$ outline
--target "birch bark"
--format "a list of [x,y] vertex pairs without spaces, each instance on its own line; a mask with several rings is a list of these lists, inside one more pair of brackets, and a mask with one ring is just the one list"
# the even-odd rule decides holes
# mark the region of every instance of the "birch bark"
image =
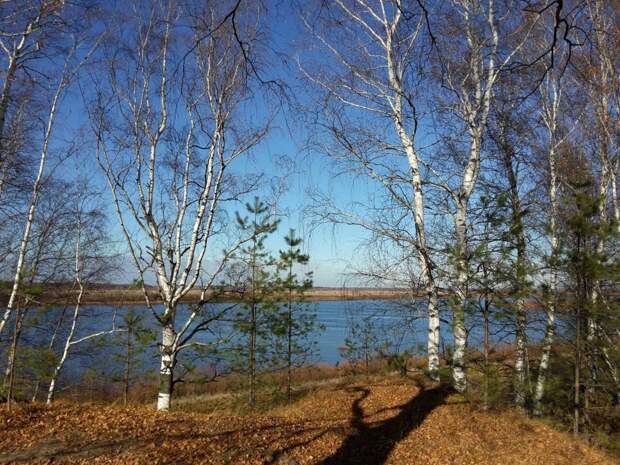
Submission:
[[[501,72],[526,43],[535,24],[524,20],[523,26],[514,30],[513,36],[508,37],[505,30],[502,39],[507,41],[500,50],[500,39],[499,28],[504,26],[496,16],[496,5],[494,0],[483,2],[467,0],[453,0],[452,3],[456,8],[453,16],[458,22],[464,45],[463,49],[456,48],[458,56],[451,56],[452,62],[442,59],[442,84],[448,88],[455,101],[448,111],[464,124],[463,130],[467,137],[462,173],[458,188],[448,188],[454,204],[453,216],[454,224],[454,248],[455,298],[452,306],[453,314],[454,353],[453,360],[453,382],[456,390],[463,393],[466,389],[465,357],[467,338],[465,319],[469,303],[468,283],[470,278],[468,241],[469,215],[469,204],[480,173],[482,145],[490,110],[494,100],[494,90]],[[447,48],[453,49],[454,44],[446,44]]]
[[[336,136],[344,143],[354,167],[381,186],[399,207],[404,209],[412,222],[413,230],[403,233],[384,225],[372,224],[368,220],[349,213],[330,215],[334,221],[352,222],[396,244],[406,244],[416,256],[426,300],[428,320],[428,370],[433,379],[438,380],[440,327],[439,322],[438,295],[434,266],[426,234],[426,211],[424,181],[421,170],[422,158],[416,147],[416,134],[418,126],[418,98],[414,87],[423,77],[416,75],[412,61],[420,46],[417,40],[423,23],[414,24],[410,17],[404,14],[408,7],[400,0],[372,2],[361,0],[352,5],[341,0],[337,0],[334,13],[341,15],[336,26],[329,25],[324,33],[318,32],[307,23],[308,27],[335,60],[334,74],[328,77],[302,66],[302,71],[308,80],[326,92],[350,111],[358,112],[370,121],[376,115],[388,119],[398,142],[393,149],[403,154],[407,162],[407,173],[384,174],[384,168],[392,163],[387,158],[370,161],[357,149],[354,135],[361,127],[351,128],[351,135],[346,130]],[[351,54],[348,48],[351,44],[334,39],[332,26],[350,33],[351,43],[365,43]],[[392,147],[392,143],[379,134],[373,134],[383,147]],[[407,183],[409,192],[405,193],[395,180]],[[377,133],[373,126],[369,131]]]
[[26,258],[31,232],[35,217],[40,192],[44,177],[49,145],[57,113],[58,103],[66,84],[66,76],[63,75],[53,96],[47,120],[43,142],[39,158],[38,168],[32,189],[31,197],[25,223],[19,248],[16,267],[14,275],[12,289],[2,318],[0,321],[0,336],[5,326],[8,321],[15,306],[22,281]]
[[160,367],[160,383],[157,404],[157,410],[165,411],[170,409],[174,383],[173,374],[174,367],[176,360],[176,349],[175,345],[176,339],[176,334],[174,328],[174,322],[170,321],[162,327],[162,337],[160,349],[161,356]]
[[438,306],[438,295],[433,272],[433,267],[426,239],[424,196],[422,185],[422,178],[420,172],[419,157],[412,140],[402,123],[406,119],[402,107],[402,100],[405,92],[402,87],[403,77],[399,70],[403,66],[397,66],[393,59],[392,42],[391,35],[397,26],[400,16],[398,15],[388,30],[388,36],[386,41],[388,72],[388,81],[394,92],[394,97],[390,100],[390,105],[393,110],[392,116],[395,128],[406,154],[410,169],[414,208],[412,213],[415,226],[416,247],[427,298],[428,334],[427,344],[428,370],[432,379],[438,382],[439,358],[440,324]]
[[72,61],[77,53],[81,43],[75,42],[67,53],[55,90],[52,95],[43,133],[37,171],[35,177],[17,256],[17,259],[11,292],[0,323],[0,336],[10,317],[16,303],[22,282],[29,242],[39,200],[40,193],[44,180],[48,153],[54,130],[58,111],[61,100],[67,88],[82,67],[90,58],[100,43],[97,39],[90,49],[86,51],[75,65]]
[[[77,290],[76,302],[74,307],[68,334],[63,345],[63,349],[51,375],[46,398],[46,404],[50,405],[53,403],[57,388],[58,380],[73,347],[79,344],[89,340],[118,332],[124,330],[116,328],[116,310],[112,316],[112,329],[100,331],[76,338],[76,334],[81,313],[82,307],[82,302],[85,290],[84,274],[85,263],[88,258],[84,258],[85,252],[87,257],[93,251],[87,250],[86,253],[83,249],[87,243],[84,236],[88,234],[83,231],[89,227],[85,222],[92,211],[86,211],[85,206],[88,196],[81,192],[77,194],[77,199],[75,211],[75,236],[73,262],[73,267],[74,283]],[[50,348],[52,347],[54,340],[50,344]],[[57,338],[55,333],[53,339]]]
[[557,303],[557,287],[558,273],[557,266],[559,241],[557,228],[558,206],[558,177],[556,163],[556,150],[559,142],[557,132],[558,116],[561,99],[561,90],[557,81],[553,80],[553,77],[548,77],[545,83],[545,87],[541,87],[542,118],[547,130],[547,139],[548,189],[548,193],[550,205],[549,226],[550,254],[549,258],[550,268],[548,276],[549,294],[545,304],[546,318],[544,337],[542,343],[542,351],[534,393],[534,414],[538,416],[542,415],[542,400],[544,396],[546,376],[548,371],[555,330],[555,319]]
[[[468,247],[468,222],[469,202],[475,187],[480,170],[482,135],[485,128],[493,97],[493,88],[498,75],[496,60],[498,45],[498,37],[494,14],[494,0],[489,0],[482,11],[476,11],[481,7],[474,2],[466,1],[456,2],[460,8],[459,13],[463,19],[463,30],[469,55],[467,71],[469,77],[457,84],[452,76],[447,77],[450,86],[458,96],[456,111],[465,121],[469,138],[469,151],[458,191],[454,196],[455,206],[454,216],[456,285],[455,293],[456,297],[453,307],[453,332],[454,336],[453,381],[455,389],[459,392],[465,392],[467,385],[465,366],[465,356],[467,340],[465,325],[465,316],[468,304],[468,282],[469,278]],[[473,15],[482,14],[487,31],[483,31],[475,25]],[[491,49],[487,51],[477,45],[485,33]]]
[[[510,146],[504,132],[500,135],[506,175],[508,180],[511,205],[511,229],[516,245],[517,254],[514,273],[514,292],[515,298],[513,304],[516,312],[515,321],[515,404],[522,409],[525,405],[528,393],[527,370],[528,365],[526,347],[527,315],[525,305],[525,296],[527,271],[526,266],[527,261],[525,229],[522,216],[523,215],[517,175],[514,164],[514,148]],[[507,128],[503,128],[499,131],[507,131]]]
[[61,9],[63,5],[55,6],[42,4],[38,10],[38,14],[28,21],[23,30],[16,34],[7,31],[6,36],[9,39],[0,39],[0,49],[5,53],[7,60],[6,70],[4,74],[4,80],[0,94],[0,198],[1,200],[5,188],[11,160],[8,159],[7,146],[6,141],[10,137],[6,132],[6,128],[7,114],[9,110],[9,103],[12,98],[12,92],[14,84],[18,76],[18,71],[23,64],[22,61],[29,48],[33,48],[33,37],[40,28],[40,23],[44,16],[54,14],[59,6]]

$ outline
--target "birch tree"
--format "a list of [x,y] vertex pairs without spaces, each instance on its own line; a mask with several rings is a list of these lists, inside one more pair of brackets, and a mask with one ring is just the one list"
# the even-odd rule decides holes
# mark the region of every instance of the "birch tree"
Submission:
[[24,327],[28,325],[27,315],[31,313],[32,307],[40,304],[40,294],[41,286],[46,284],[53,280],[60,281],[67,274],[65,269],[68,237],[67,232],[70,228],[67,222],[67,192],[71,192],[70,186],[65,183],[47,180],[42,187],[41,196],[41,208],[33,223],[31,240],[27,252],[26,266],[23,273],[23,282],[14,310],[11,341],[8,349],[4,380],[4,390],[7,394],[7,400],[11,401],[13,391],[16,378],[16,367],[19,357],[18,350]]
[[[603,224],[610,224],[616,234],[620,233],[620,219],[619,200],[617,194],[617,175],[620,164],[619,140],[617,128],[618,102],[618,59],[612,51],[618,43],[617,31],[614,30],[613,12],[609,10],[603,1],[590,1],[588,7],[594,30],[595,51],[591,54],[582,72],[582,82],[589,91],[588,96],[591,103],[591,125],[586,126],[593,132],[585,135],[586,139],[592,138],[592,146],[597,154],[599,170],[597,191],[599,199],[598,208],[598,221]],[[608,351],[615,348],[610,342],[609,337],[604,335],[606,315],[610,310],[610,304],[606,303],[603,290],[604,284],[603,279],[596,279],[592,286],[591,297],[593,310],[588,317],[586,338],[589,372],[592,379],[588,386],[587,400],[591,401],[596,387],[599,383],[600,361],[608,368],[614,383],[616,393],[620,393],[620,381],[616,367]],[[595,246],[597,256],[606,256],[612,237],[604,233],[598,235]]]
[[0,87],[0,201],[19,161],[19,131],[15,132],[16,127],[26,125],[24,113],[34,116],[34,112],[26,108],[35,106],[32,96],[27,94],[42,92],[33,88],[32,68],[36,68],[36,63],[44,56],[52,56],[58,53],[58,47],[62,42],[57,35],[59,31],[66,29],[66,9],[64,2],[52,0],[38,2],[32,1],[21,2],[15,1],[4,2],[0,9],[0,65],[2,69],[2,83]]
[[[583,122],[583,102],[579,102],[570,91],[574,78],[572,74],[565,72],[572,56],[571,47],[565,42],[555,43],[551,65],[537,65],[544,68],[543,77],[535,91],[534,97],[538,110],[535,117],[541,129],[540,136],[541,172],[538,179],[544,188],[542,208],[545,212],[543,220],[547,252],[543,258],[544,288],[543,306],[545,314],[545,326],[543,339],[541,343],[541,354],[533,394],[533,413],[537,416],[542,415],[542,401],[544,397],[556,327],[556,317],[558,310],[560,233],[559,216],[562,191],[562,177],[560,171],[563,152],[570,150],[569,140]],[[558,19],[549,12],[543,13],[538,30],[529,50],[529,54],[536,57],[541,56],[548,50],[546,45],[555,33]],[[539,70],[533,69],[531,75],[536,76]]]
[[[224,205],[252,187],[252,177],[234,178],[230,169],[233,162],[259,144],[269,129],[269,115],[253,120],[251,116],[254,102],[253,81],[258,64],[250,60],[259,50],[260,6],[246,2],[224,2],[202,6],[166,1],[159,4],[137,1],[132,4],[128,14],[115,18],[123,24],[114,41],[107,44],[105,78],[96,80],[96,110],[90,114],[97,143],[97,161],[108,183],[117,219],[141,283],[145,301],[161,329],[160,352],[161,356],[158,410],[169,410],[174,386],[174,368],[181,350],[194,344],[191,339],[196,332],[207,327],[213,316],[207,317],[205,306],[212,286],[235,246],[234,242],[221,256],[222,243],[214,242],[225,226]],[[195,287],[201,289],[200,302],[179,322],[179,301]],[[155,278],[162,306],[156,306],[146,291],[145,284],[151,277]]]
[[0,335],[8,321],[15,306],[22,282],[24,269],[26,265],[25,261],[41,190],[46,173],[46,166],[49,158],[50,146],[53,142],[54,131],[60,107],[67,89],[74,81],[80,69],[90,58],[99,43],[96,39],[94,43],[84,41],[82,37],[74,36],[70,47],[59,66],[60,70],[55,81],[50,86],[52,91],[47,112],[40,142],[40,149],[34,181],[31,188],[30,199],[25,214],[25,218],[18,249],[12,287],[10,295],[0,323]]
[[558,251],[559,243],[557,219],[558,215],[558,191],[559,185],[556,160],[558,148],[561,141],[559,119],[560,106],[562,98],[562,89],[555,73],[549,73],[540,88],[541,116],[546,132],[545,148],[547,167],[547,188],[549,204],[548,226],[548,234],[550,247],[549,258],[549,268],[547,280],[548,294],[545,304],[546,321],[545,326],[545,331],[542,343],[542,350],[534,393],[534,414],[538,416],[542,414],[542,400],[544,396],[546,379],[548,371],[555,328],[558,294]]
[[[320,58],[314,60],[310,53],[299,57],[301,73],[324,97],[325,104],[316,110],[321,126],[330,137],[333,145],[321,147],[345,170],[366,179],[381,192],[380,199],[359,209],[334,204],[327,196],[318,197],[318,217],[332,222],[359,226],[375,236],[401,250],[406,261],[416,260],[426,301],[428,320],[428,369],[433,379],[438,380],[440,327],[437,285],[432,250],[427,237],[426,186],[426,158],[417,134],[426,112],[421,95],[423,80],[420,67],[429,46],[425,12],[418,1],[382,0],[377,2],[337,0],[315,20],[310,12],[304,21],[307,28],[314,36]],[[398,268],[393,262],[389,268]]]
[[442,41],[439,47],[437,69],[445,92],[442,96],[439,107],[447,118],[449,126],[456,132],[448,136],[450,150],[456,152],[456,167],[460,174],[441,172],[442,184],[448,192],[452,205],[451,211],[454,225],[454,283],[455,301],[453,307],[453,330],[455,345],[453,360],[453,378],[455,389],[463,393],[466,388],[465,357],[467,338],[465,319],[469,296],[468,288],[469,274],[468,255],[468,213],[470,200],[474,192],[481,168],[481,158],[485,129],[494,98],[494,89],[498,82],[501,73],[527,42],[537,17],[530,18],[513,7],[513,2],[507,1],[452,0],[443,18],[445,24],[442,28]]
[[[527,340],[527,319],[526,299],[530,296],[532,291],[528,280],[533,268],[530,264],[531,253],[528,249],[528,233],[527,229],[528,204],[527,193],[533,189],[523,180],[527,175],[527,163],[523,162],[530,154],[525,136],[530,132],[529,122],[525,113],[529,110],[526,106],[518,107],[514,102],[513,97],[517,82],[505,82],[505,89],[498,89],[497,101],[491,113],[488,128],[489,135],[496,152],[497,172],[501,177],[500,188],[504,191],[508,206],[507,230],[504,238],[507,251],[504,255],[508,296],[502,300],[505,307],[509,308],[514,315],[515,355],[514,399],[517,406],[524,409],[528,394],[529,379],[528,375]],[[498,197],[503,197],[499,191]]]
[[69,325],[69,329],[61,352],[50,378],[45,404],[49,405],[53,402],[57,387],[58,380],[72,349],[77,345],[96,338],[127,330],[116,327],[116,312],[112,314],[112,329],[94,332],[86,335],[78,336],[79,319],[81,315],[83,299],[87,285],[94,278],[101,278],[109,269],[106,265],[106,258],[100,251],[106,245],[105,234],[102,228],[101,214],[98,210],[93,208],[93,196],[85,189],[76,192],[74,198],[75,206],[73,210],[74,220],[72,229],[74,238],[73,270],[74,288],[76,292],[75,303]]
[[[0,211],[12,224],[8,232],[2,229],[3,241],[2,262],[4,274],[7,268],[12,267],[15,276],[15,267],[20,246],[13,224],[22,224],[27,214],[30,197],[39,165],[41,148],[51,101],[62,72],[65,58],[73,53],[73,67],[88,47],[87,32],[92,22],[94,8],[89,0],[69,2],[54,0],[7,0],[0,4]],[[75,38],[82,43],[78,50],[73,52]],[[52,153],[60,146],[54,142]]]

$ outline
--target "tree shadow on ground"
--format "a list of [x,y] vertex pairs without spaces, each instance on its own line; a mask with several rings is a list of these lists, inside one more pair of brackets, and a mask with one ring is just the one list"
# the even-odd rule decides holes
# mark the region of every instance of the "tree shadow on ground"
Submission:
[[340,465],[353,464],[376,465],[384,464],[388,456],[398,442],[419,426],[433,409],[444,403],[445,398],[452,392],[449,386],[439,386],[434,388],[423,390],[405,404],[396,408],[400,410],[398,414],[371,426],[365,423],[361,403],[370,393],[368,389],[360,388],[361,396],[355,400],[352,406],[352,417],[349,425],[357,431],[347,437],[339,449],[333,454],[320,462],[320,465]]

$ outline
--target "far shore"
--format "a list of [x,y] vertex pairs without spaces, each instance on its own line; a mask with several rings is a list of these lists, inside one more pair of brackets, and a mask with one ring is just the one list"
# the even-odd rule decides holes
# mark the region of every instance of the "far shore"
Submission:
[[[425,298],[425,292],[402,288],[338,287],[316,287],[305,291],[304,300],[308,302],[333,301],[375,300],[416,300]],[[145,297],[142,289],[116,284],[96,284],[85,290],[81,303],[85,305],[109,305],[113,306],[145,304]],[[63,282],[44,286],[36,286],[20,293],[27,296],[31,305],[37,306],[50,305],[75,305],[79,292]],[[240,293],[225,291],[217,294],[210,292],[206,294],[203,303],[215,303],[238,302],[242,300]],[[201,289],[192,289],[181,299],[181,303],[190,304],[196,304],[201,302]],[[148,286],[147,291],[149,301],[153,304],[161,304],[162,300],[157,289],[153,286]],[[542,305],[542,296],[536,293],[525,303],[528,309],[540,309]],[[0,305],[6,305],[11,288],[5,282],[0,284]],[[443,299],[454,296],[445,289],[441,289],[438,296]],[[620,293],[611,294],[620,297]]]
[[[423,294],[415,295],[411,290],[394,288],[338,288],[316,287],[305,292],[305,300],[310,301],[368,300],[393,300],[419,298]],[[86,290],[82,299],[82,303],[88,305],[123,305],[142,304],[146,301],[142,290],[116,286],[104,287],[100,285],[95,288]],[[61,285],[58,286],[50,286],[38,292],[34,300],[41,305],[55,304],[59,305],[76,303],[77,291]],[[207,294],[205,300],[215,302],[232,302],[240,300],[238,295],[228,292],[216,296],[211,293]],[[201,299],[201,291],[197,289],[191,289],[181,301],[185,303],[199,303]],[[157,290],[150,287],[147,291],[149,299],[152,303],[161,303],[162,301]],[[9,289],[0,289],[0,300],[5,304],[8,299]]]

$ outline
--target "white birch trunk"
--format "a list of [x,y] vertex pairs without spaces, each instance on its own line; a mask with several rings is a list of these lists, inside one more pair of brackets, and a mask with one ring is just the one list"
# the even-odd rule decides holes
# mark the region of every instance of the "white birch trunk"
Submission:
[[71,349],[79,317],[81,305],[81,301],[83,294],[83,288],[81,288],[79,292],[76,305],[74,309],[70,331],[65,342],[61,356],[53,371],[47,393],[46,404],[51,405],[54,399],[56,389],[57,385],[57,381],[67,359]]
[[14,329],[12,339],[12,343],[9,348],[7,359],[7,365],[5,369],[4,382],[3,382],[5,390],[14,371],[15,365],[16,355],[18,344],[27,310],[27,302],[24,308],[17,308]]
[[[459,191],[452,196],[456,204],[454,213],[456,249],[455,263],[456,269],[456,301],[453,307],[453,333],[454,337],[453,376],[454,387],[459,392],[464,392],[467,387],[465,368],[465,357],[467,338],[465,326],[465,315],[467,307],[468,293],[467,287],[469,278],[467,236],[467,221],[469,201],[476,184],[480,169],[480,160],[482,139],[493,98],[493,89],[499,72],[521,45],[514,49],[498,66],[496,62],[498,45],[498,34],[495,21],[493,0],[487,0],[486,7],[474,2],[463,2],[458,13],[462,15],[465,40],[470,52],[468,73],[471,77],[469,83],[465,79],[457,85],[448,73],[449,86],[459,95],[456,111],[466,123],[470,141],[468,160],[464,168]],[[485,26],[477,24],[471,16],[478,7],[482,9]],[[486,41],[490,50],[485,50],[479,44]],[[488,31],[481,33],[479,27],[488,27]]]
[[173,323],[171,322],[162,327],[162,339],[160,349],[161,354],[160,367],[160,382],[157,403],[157,411],[168,411],[171,407],[171,401],[173,389],[173,371],[175,362],[176,352],[175,341],[176,343],[176,336]]
[[550,361],[551,351],[553,343],[555,331],[555,318],[557,303],[557,267],[556,263],[559,241],[557,233],[557,177],[555,159],[555,152],[552,148],[549,152],[550,186],[549,192],[551,205],[550,224],[551,260],[551,267],[549,279],[549,297],[546,303],[546,315],[545,332],[542,344],[542,351],[539,366],[537,379],[534,391],[534,407],[533,411],[536,416],[542,415],[542,401],[545,391],[545,383]]
[[457,277],[456,302],[453,311],[453,326],[454,350],[452,364],[453,378],[454,388],[461,393],[465,392],[467,386],[467,382],[465,370],[465,358],[467,338],[465,323],[465,317],[467,302],[467,297],[468,265],[466,256],[467,252],[466,237],[466,214],[467,204],[457,204],[457,211],[455,219],[456,223],[456,242],[457,240],[456,259]]
[[[598,221],[604,225],[611,221],[616,232],[620,232],[620,209],[618,204],[616,172],[620,163],[620,159],[614,151],[613,139],[614,129],[617,123],[610,101],[614,101],[615,79],[615,71],[612,63],[615,58],[614,52],[606,50],[607,32],[613,27],[605,10],[605,2],[597,1],[589,4],[590,10],[596,29],[595,35],[599,53],[597,73],[592,77],[591,96],[598,125],[598,153],[601,170],[598,188],[599,201],[598,208]],[[610,369],[610,375],[615,383],[616,399],[619,386],[615,367],[609,365],[609,359],[605,345],[605,333],[600,324],[599,308],[605,305],[599,278],[595,279],[592,285],[590,308],[587,316],[586,355],[589,374],[586,396],[586,411],[588,402],[593,399],[598,381],[600,367],[597,362],[600,358]],[[596,242],[596,251],[599,256],[604,256],[607,237],[599,235]],[[608,212],[608,203],[611,203],[611,211]],[[611,212],[612,218],[608,218]]]
[[[587,412],[590,402],[593,398],[598,384],[599,374],[598,366],[596,360],[599,353],[597,345],[600,342],[598,337],[600,330],[594,315],[589,314],[586,321],[587,328],[586,339],[586,360],[588,367],[588,376],[586,386],[584,409]],[[592,308],[596,308],[596,304],[600,305],[599,298],[599,292],[596,286],[592,289],[591,298]]]
[[557,204],[557,181],[555,165],[555,155],[552,149],[549,154],[550,178],[550,189],[551,211],[550,227],[551,243],[551,256],[552,262],[549,280],[549,296],[546,306],[546,315],[545,332],[542,344],[542,351],[539,366],[537,379],[534,391],[533,405],[533,412],[535,416],[542,416],[542,401],[545,391],[546,376],[548,371],[555,330],[555,318],[557,302],[557,269],[555,261],[557,256],[558,244],[557,228],[556,224]]
[[433,285],[427,286],[428,306],[427,312],[428,314],[428,341],[427,345],[428,361],[428,369],[430,377],[435,381],[439,381],[439,374],[440,362],[439,358],[440,348],[440,319],[439,314],[437,288]]
[[76,51],[77,44],[69,51],[56,88],[51,101],[43,136],[38,168],[32,190],[31,198],[21,239],[11,293],[0,324],[0,335],[1,335],[15,305],[20,288],[31,231],[38,203],[40,191],[44,176],[50,142],[54,128],[59,104],[65,89],[80,68],[90,57],[100,42],[96,41],[94,45],[73,68],[69,70],[69,63]]
[[25,264],[25,260],[30,238],[31,231],[34,221],[40,191],[43,180],[47,158],[49,144],[56,116],[58,102],[64,86],[64,78],[63,76],[53,97],[52,102],[48,116],[42,147],[40,154],[38,170],[32,190],[31,198],[22,237],[19,248],[18,256],[11,293],[4,313],[0,325],[0,336],[3,330],[13,311],[20,288]]
[[63,368],[72,346],[79,316],[84,289],[81,279],[81,250],[80,246],[81,238],[81,213],[78,208],[78,217],[75,250],[75,260],[74,265],[75,281],[79,290],[69,333],[66,340],[61,356],[52,374],[47,395],[46,404],[49,405],[53,402],[57,381],[62,369]]
[[508,128],[505,123],[510,123],[500,115],[499,143],[506,177],[508,181],[511,207],[511,225],[510,230],[516,245],[516,261],[514,265],[513,286],[514,291],[515,327],[515,373],[514,384],[515,404],[522,409],[525,405],[527,396],[528,364],[526,348],[526,340],[527,318],[524,293],[527,285],[526,280],[527,272],[526,268],[527,254],[527,246],[523,222],[518,175],[515,169],[515,155],[507,136]]
[[[469,129],[471,140],[469,159],[464,171],[460,189],[456,202],[456,211],[454,216],[455,226],[456,252],[455,258],[456,272],[456,301],[453,311],[453,332],[454,340],[453,369],[453,383],[456,390],[461,393],[465,392],[467,388],[467,382],[465,369],[466,365],[465,361],[467,338],[465,319],[468,303],[468,287],[469,275],[467,225],[468,210],[470,197],[475,187],[480,168],[481,134],[471,119]],[[484,110],[482,116],[483,124],[486,124],[486,119],[489,111],[491,94],[489,87],[482,97],[482,91],[477,92],[478,98],[484,102]],[[478,83],[479,89],[482,84]]]
[[437,290],[433,274],[430,256],[426,241],[424,210],[424,198],[422,188],[422,181],[420,176],[417,155],[410,140],[399,125],[399,132],[403,143],[406,149],[411,170],[415,211],[413,212],[419,262],[422,272],[427,298],[428,332],[427,348],[428,364],[428,370],[431,378],[435,381],[439,381],[439,360],[440,326]]
[[609,351],[609,346],[614,347],[614,344],[604,331],[600,332],[608,344],[608,346],[603,345],[601,349],[601,354],[604,361],[608,369],[610,375],[614,383],[615,387],[615,391],[613,395],[613,399],[614,405],[620,404],[620,377],[618,373],[618,369],[615,363],[610,356]]
[[[82,299],[85,291],[84,284],[82,280],[82,239],[83,209],[82,198],[78,197],[77,213],[74,265],[74,277],[78,292],[71,322],[71,326],[63,347],[62,353],[53,371],[47,393],[46,404],[51,405],[54,399],[58,380],[67,359],[73,346],[88,340],[108,334],[123,330],[116,329],[116,311],[114,311],[112,318],[112,328],[107,331],[101,331],[84,336],[75,340],[76,331],[80,315]],[[53,343],[53,339],[50,345],[50,349]]]
[[[6,126],[7,115],[11,94],[12,87],[15,80],[18,69],[18,64],[29,44],[29,39],[40,26],[43,7],[37,16],[30,21],[26,26],[23,32],[14,36],[13,44],[7,46],[2,38],[0,41],[0,47],[7,56],[7,65],[4,74],[4,81],[0,95],[0,198],[2,197],[6,184],[10,161],[7,157],[5,140]],[[54,14],[53,8],[49,13]]]
[[117,329],[115,325],[116,317],[116,310],[114,313],[112,319],[112,329],[93,333],[75,340],[74,338],[81,308],[81,303],[83,296],[83,287],[80,287],[72,320],[72,325],[64,346],[62,355],[53,373],[48,390],[47,400],[46,402],[49,406],[53,401],[55,393],[57,381],[72,347],[88,340],[110,334],[125,331],[124,329]]
[[[611,191],[612,215],[616,216],[615,181],[614,165],[609,157],[613,119],[610,113],[609,96],[605,88],[609,88],[612,75],[605,56],[600,56],[598,71],[595,76],[592,88],[592,99],[597,122],[598,138],[597,149],[601,171],[598,186],[598,219],[601,224],[605,224],[609,221],[608,212],[608,205]],[[598,367],[596,361],[599,355],[600,332],[601,332],[596,311],[601,304],[601,294],[600,281],[596,278],[592,284],[592,290],[590,296],[591,309],[587,315],[586,323],[587,327],[586,340],[586,356],[589,372],[589,379],[587,384],[586,403],[593,397],[595,386],[598,382]],[[594,5],[594,19],[599,28],[595,36],[600,47],[605,45],[605,40],[602,35],[605,25],[602,16],[603,7],[597,1]],[[606,239],[599,235],[596,240],[596,251],[599,257],[604,253]]]
[[413,139],[404,126],[405,117],[402,106],[404,91],[402,86],[403,78],[403,68],[402,63],[395,63],[394,56],[393,36],[401,19],[400,4],[399,9],[391,23],[384,19],[386,36],[385,45],[388,76],[388,82],[394,94],[394,97],[387,97],[388,103],[393,111],[392,120],[406,154],[411,174],[411,183],[413,195],[413,216],[415,227],[416,245],[427,297],[428,333],[427,345],[428,369],[431,378],[435,381],[439,381],[439,360],[440,326],[439,314],[437,302],[437,291],[432,269],[433,267],[426,240],[424,196],[418,158]]
[[545,334],[542,343],[542,350],[537,379],[534,391],[534,405],[533,412],[535,416],[542,416],[542,401],[545,391],[546,376],[548,371],[552,346],[554,337],[555,327],[555,299],[551,298],[547,304],[546,315]]
[[[67,308],[63,307],[61,314],[56,324],[49,343],[47,348],[49,352],[52,352],[57,337],[62,325]],[[36,403],[41,383],[40,377],[36,382],[31,400],[31,401]]]
[[428,338],[427,342],[428,350],[428,370],[432,380],[439,381],[439,359],[440,325],[437,298],[437,290],[433,274],[431,261],[426,241],[424,209],[424,198],[417,154],[414,149],[413,143],[401,124],[402,119],[399,96],[397,102],[394,106],[397,111],[395,119],[395,126],[405,149],[411,170],[414,207],[413,215],[414,219],[418,255],[427,297],[428,331]]
[[[397,176],[410,184],[411,198],[408,189],[401,190],[391,174],[385,174],[383,168],[391,164],[384,159],[376,163],[363,160],[352,150],[353,160],[361,165],[361,171],[370,178],[379,182],[391,197],[412,218],[415,232],[402,234],[382,225],[368,223],[365,218],[357,217],[355,223],[381,236],[410,245],[415,250],[427,301],[428,327],[428,368],[431,378],[438,381],[440,326],[434,268],[425,234],[425,198],[420,168],[421,160],[416,148],[415,140],[418,123],[417,95],[408,80],[418,78],[414,74],[404,75],[412,70],[408,67],[416,46],[420,26],[403,34],[402,22],[406,8],[400,0],[396,0],[388,6],[382,2],[348,2],[336,0],[336,4],[344,17],[343,28],[350,26],[353,32],[358,26],[371,41],[364,53],[370,62],[376,62],[377,74],[363,72],[365,64],[360,67],[349,59],[351,58],[341,43],[331,43],[329,39],[309,27],[329,53],[333,54],[339,65],[347,73],[340,75],[336,72],[332,80],[318,74],[314,75],[302,67],[302,72],[313,82],[351,109],[371,115],[379,114],[390,119],[400,143],[393,148],[406,156],[409,170]],[[354,41],[360,38],[354,34],[350,37]],[[347,218],[355,215],[342,214]],[[352,75],[356,79],[348,81]]]
[[542,343],[542,350],[533,399],[533,412],[535,416],[542,416],[542,401],[545,391],[545,385],[550,359],[555,330],[555,318],[557,303],[557,280],[558,276],[557,265],[557,259],[559,243],[557,228],[558,202],[558,183],[556,161],[556,134],[557,120],[561,96],[561,92],[556,82],[550,82],[551,95],[542,94],[543,108],[543,119],[548,131],[548,155],[550,218],[549,226],[550,244],[550,254],[549,295],[546,305],[546,314],[545,333]]
[[526,344],[526,325],[527,323],[523,297],[518,297],[516,304],[516,330],[515,339],[516,343],[515,364],[515,402],[517,406],[524,407],[526,401],[527,379]]
[[[586,358],[588,366],[589,378],[587,385],[586,399],[586,403],[590,401],[594,395],[595,387],[598,383],[598,367],[596,361],[599,351],[598,345],[600,341],[600,328],[598,322],[598,315],[590,310],[587,315],[586,322],[587,327],[586,340]],[[610,176],[610,166],[608,154],[609,147],[606,128],[601,128],[600,140],[598,149],[601,166],[601,172],[599,180],[598,192],[599,196],[598,211],[598,219],[601,224],[607,223],[608,219],[607,207],[608,207]],[[592,290],[589,297],[591,302],[590,309],[596,310],[601,304],[600,281],[596,278],[592,284]],[[602,256],[605,249],[605,238],[599,236],[596,240],[596,252],[598,256]],[[608,103],[606,96],[603,95],[601,112],[606,112]]]

